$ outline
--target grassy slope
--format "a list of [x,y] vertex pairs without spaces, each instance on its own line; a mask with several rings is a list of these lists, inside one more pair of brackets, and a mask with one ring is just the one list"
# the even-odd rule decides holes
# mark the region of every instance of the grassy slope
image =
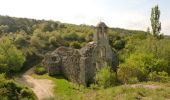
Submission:
[[[55,97],[56,95],[55,99],[50,99],[53,100],[92,100],[161,100],[170,99],[170,83],[152,83],[154,82],[142,83],[138,84],[137,87],[133,88],[132,85],[123,85],[109,88],[105,89],[94,90],[89,88],[85,88],[82,86],[77,86],[71,83],[59,76],[57,77],[51,77],[46,74],[41,76],[36,75],[32,75],[37,78],[42,78],[49,79],[53,81],[55,85],[54,91]],[[142,87],[143,86],[154,86],[157,88],[152,88]]]

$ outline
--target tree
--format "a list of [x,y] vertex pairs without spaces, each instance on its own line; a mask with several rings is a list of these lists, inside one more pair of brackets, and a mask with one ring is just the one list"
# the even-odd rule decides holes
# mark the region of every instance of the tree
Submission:
[[22,67],[24,62],[25,62],[25,57],[21,51],[16,48],[16,47],[9,38],[5,37],[3,38],[1,38],[0,41],[0,72],[4,72],[8,73],[11,72],[15,72],[19,71]]
[[152,34],[156,37],[158,37],[160,33],[161,29],[161,22],[159,21],[160,17],[160,11],[158,5],[156,5],[156,6],[152,8],[151,15],[150,21],[151,20]]
[[8,31],[9,27],[6,25],[0,25],[0,34],[5,33]]
[[66,34],[63,38],[68,41],[78,41],[79,40],[79,36],[75,33],[70,33],[72,34]]

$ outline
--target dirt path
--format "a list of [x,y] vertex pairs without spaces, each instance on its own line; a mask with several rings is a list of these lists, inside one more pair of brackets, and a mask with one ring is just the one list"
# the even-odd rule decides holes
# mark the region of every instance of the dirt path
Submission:
[[33,72],[33,68],[31,68],[31,69],[27,71],[27,72],[20,77],[16,78],[16,79],[20,84],[25,85],[32,89],[37,96],[38,98],[38,100],[42,100],[44,99],[51,98],[55,95],[53,95],[53,90],[52,92],[53,88],[53,84],[51,80],[43,79],[36,79],[31,76],[32,72]]
[[142,88],[140,87],[151,89],[156,89],[161,88],[161,86],[152,84],[147,84],[149,85],[145,84],[134,84],[129,86],[132,86],[130,87],[137,88]]

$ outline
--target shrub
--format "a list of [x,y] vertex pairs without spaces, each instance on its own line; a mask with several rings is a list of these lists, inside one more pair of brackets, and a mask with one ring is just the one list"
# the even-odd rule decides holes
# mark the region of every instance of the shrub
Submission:
[[113,44],[113,46],[114,48],[119,50],[124,48],[125,46],[125,41],[121,40],[116,40]]
[[16,83],[12,80],[7,80],[4,75],[5,74],[0,74],[0,99],[3,100],[22,100],[26,99],[29,100],[27,99],[32,100],[36,100],[36,97],[32,90],[28,89],[27,87],[23,87]]
[[159,72],[163,71],[167,71],[168,66],[168,62],[166,60],[159,58],[157,58],[154,54],[150,53],[134,53],[136,54],[132,54],[126,61],[126,63],[127,63],[134,66],[135,67],[137,67],[141,69],[141,70],[146,72],[147,73],[155,71]]
[[75,49],[80,49],[81,48],[81,44],[76,41],[70,43],[70,47],[77,48]]
[[45,68],[40,66],[39,68],[39,66],[35,68],[34,71],[36,74],[41,75],[45,74],[46,73],[46,69]]
[[116,84],[116,76],[115,72],[112,71],[111,67],[110,67],[106,65],[101,69],[98,69],[97,74],[96,72],[95,80],[98,86],[105,88],[109,87]]
[[68,41],[78,41],[79,40],[79,36],[75,33],[72,33],[64,35],[64,37],[63,38]]
[[159,72],[153,71],[155,72],[151,72],[148,76],[148,80],[150,81],[161,82],[170,82],[170,76],[169,78],[168,73],[163,71],[164,72]]
[[94,89],[94,90],[99,88],[97,84],[91,84],[90,87],[90,89]]
[[145,80],[145,76],[146,77],[144,73],[138,68],[134,67],[131,65],[125,64],[121,64],[123,65],[120,65],[117,72],[118,78],[118,80],[122,83],[130,84],[135,83],[139,82],[137,81],[141,81]]
[[128,79],[128,83],[131,84],[135,84],[139,82],[139,81],[137,77],[132,77]]
[[28,98],[28,100],[34,100],[36,97],[32,90],[31,90],[26,87],[25,87],[21,90],[20,94],[22,98]]

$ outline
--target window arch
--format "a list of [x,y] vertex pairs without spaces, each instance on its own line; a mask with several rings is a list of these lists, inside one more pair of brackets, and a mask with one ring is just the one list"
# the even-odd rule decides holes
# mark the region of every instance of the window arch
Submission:
[[100,50],[100,56],[103,57],[101,58],[106,57],[106,51],[105,47],[101,47]]

